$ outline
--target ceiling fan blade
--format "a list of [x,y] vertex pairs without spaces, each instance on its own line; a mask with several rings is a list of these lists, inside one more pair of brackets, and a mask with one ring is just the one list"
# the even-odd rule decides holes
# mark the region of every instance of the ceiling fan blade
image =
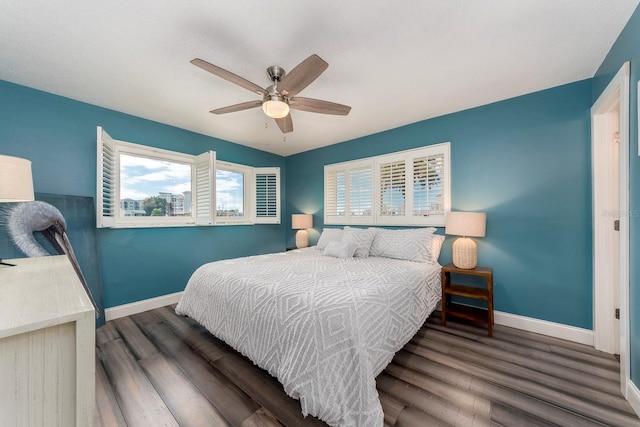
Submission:
[[223,114],[240,111],[249,109],[257,107],[262,105],[262,101],[254,101],[246,102],[225,107],[209,111],[214,114]]
[[294,96],[309,85],[323,73],[328,67],[328,63],[323,60],[318,56],[313,54],[299,64],[282,78],[282,79],[278,84],[277,88],[280,93],[289,97]]
[[335,115],[348,115],[352,107],[327,101],[301,97],[290,98],[289,108],[304,111]]
[[278,119],[274,119],[278,126],[282,132],[283,133],[288,133],[293,131],[293,126],[292,119],[290,114],[288,114],[288,115],[282,118]]
[[239,76],[207,62],[201,59],[197,58],[189,61],[194,65],[217,76],[258,94],[263,95],[269,94],[266,90],[255,84]]

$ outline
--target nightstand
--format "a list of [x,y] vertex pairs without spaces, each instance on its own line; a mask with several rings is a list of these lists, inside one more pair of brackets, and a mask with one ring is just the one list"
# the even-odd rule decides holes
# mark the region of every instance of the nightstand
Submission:
[[[446,325],[446,316],[449,315],[474,321],[488,324],[488,336],[492,336],[492,332],[494,320],[493,305],[493,277],[492,268],[478,266],[472,269],[461,269],[450,263],[441,268],[442,300],[442,325]],[[478,276],[486,279],[486,287],[481,287],[465,286],[452,283],[451,274],[462,275]],[[487,309],[478,308],[460,304],[454,303],[450,300],[453,295],[482,300],[487,301]]]

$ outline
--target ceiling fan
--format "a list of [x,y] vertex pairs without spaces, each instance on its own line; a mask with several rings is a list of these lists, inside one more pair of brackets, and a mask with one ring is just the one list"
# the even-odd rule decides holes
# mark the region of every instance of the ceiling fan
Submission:
[[266,115],[273,118],[283,133],[293,132],[293,125],[290,113],[290,109],[334,115],[346,115],[352,110],[349,106],[321,100],[295,96],[314,81],[328,68],[328,64],[317,55],[313,54],[299,64],[287,74],[283,68],[276,66],[267,67],[267,73],[273,84],[264,89],[257,85],[239,76],[198,58],[191,60],[192,64],[202,69],[262,96],[262,100],[250,101],[209,111],[214,114],[223,114],[245,110],[261,106]]

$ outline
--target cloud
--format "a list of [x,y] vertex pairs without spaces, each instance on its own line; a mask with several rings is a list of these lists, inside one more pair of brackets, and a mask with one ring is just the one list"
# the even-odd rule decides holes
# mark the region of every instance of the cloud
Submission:
[[152,196],[156,196],[161,192],[169,192],[175,194],[180,194],[185,191],[191,190],[191,165],[182,163],[133,156],[122,154],[120,157],[120,167],[121,197],[139,200]]

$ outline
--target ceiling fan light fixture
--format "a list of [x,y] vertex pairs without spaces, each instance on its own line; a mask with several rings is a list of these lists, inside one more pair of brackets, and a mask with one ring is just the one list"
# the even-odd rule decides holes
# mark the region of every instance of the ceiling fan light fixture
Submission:
[[276,99],[268,99],[263,102],[262,107],[264,113],[271,118],[278,119],[286,117],[289,113],[290,109],[288,104],[282,100]]

